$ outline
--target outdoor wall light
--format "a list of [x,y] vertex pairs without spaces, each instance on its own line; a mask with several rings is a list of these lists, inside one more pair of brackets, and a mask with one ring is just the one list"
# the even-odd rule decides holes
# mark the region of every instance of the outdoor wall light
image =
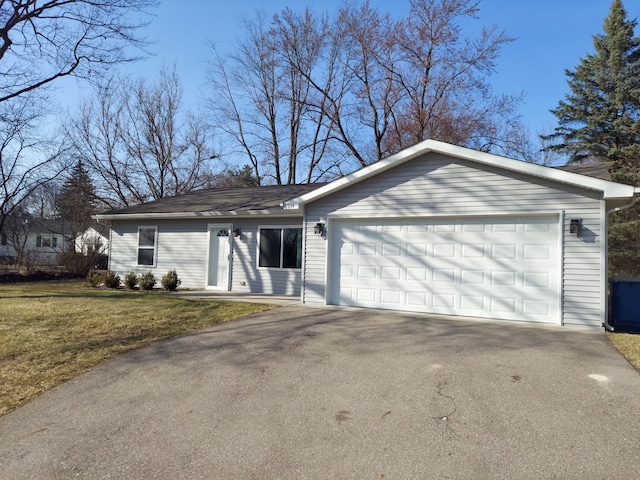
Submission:
[[234,229],[233,234],[234,232],[234,237],[236,237],[236,238],[241,236],[241,230],[239,228],[235,228],[237,229]]
[[323,234],[324,232],[324,224],[322,223],[317,223],[314,227],[314,233],[317,234]]
[[570,233],[573,234],[579,234],[581,229],[581,223],[582,223],[581,219],[571,219],[570,222]]

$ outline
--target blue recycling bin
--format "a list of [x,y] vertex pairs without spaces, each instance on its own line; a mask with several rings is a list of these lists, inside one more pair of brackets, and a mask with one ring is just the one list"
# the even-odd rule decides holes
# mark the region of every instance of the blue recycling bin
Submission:
[[610,314],[609,323],[615,332],[634,333],[640,333],[640,279],[610,279]]

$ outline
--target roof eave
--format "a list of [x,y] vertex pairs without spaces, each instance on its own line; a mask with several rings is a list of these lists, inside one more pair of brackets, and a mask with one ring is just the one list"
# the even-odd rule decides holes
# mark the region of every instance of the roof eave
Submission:
[[267,209],[261,210],[248,210],[226,211],[190,212],[157,213],[159,212],[147,213],[119,214],[96,214],[91,217],[98,221],[129,220],[145,220],[180,219],[209,218],[213,219],[230,218],[236,219],[241,218],[253,218],[266,216],[283,217],[301,217],[302,213],[297,210]]

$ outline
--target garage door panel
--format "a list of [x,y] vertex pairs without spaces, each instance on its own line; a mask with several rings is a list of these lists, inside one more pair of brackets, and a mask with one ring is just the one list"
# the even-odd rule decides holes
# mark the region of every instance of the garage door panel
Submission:
[[482,270],[461,270],[460,283],[463,285],[481,285],[485,284],[485,272]]
[[332,223],[332,241],[339,246],[339,254],[334,257],[330,272],[332,289],[329,294],[329,303],[381,308],[558,323],[559,314],[559,262],[557,217],[524,217],[501,219],[472,219],[468,218],[406,221],[337,221]]
[[495,245],[491,245],[491,257],[495,259],[500,259],[515,260],[517,257],[517,245],[513,244],[505,244],[497,245],[493,244]]
[[402,307],[402,293],[396,289],[390,290],[382,289],[380,290],[381,298],[381,302],[385,304],[394,305],[398,307]]
[[468,315],[472,316],[477,315],[484,313],[485,309],[485,297],[477,295],[466,295],[462,294],[460,298],[461,298],[461,303],[460,307],[463,315]]

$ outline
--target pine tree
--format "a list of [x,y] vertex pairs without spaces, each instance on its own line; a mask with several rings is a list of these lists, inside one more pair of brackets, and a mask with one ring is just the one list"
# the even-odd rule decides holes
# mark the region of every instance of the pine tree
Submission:
[[57,210],[59,217],[65,221],[69,222],[73,238],[75,238],[89,227],[91,223],[91,215],[95,213],[96,205],[96,197],[95,188],[88,172],[85,168],[81,160],[79,160],[66,179],[62,186],[56,202]]
[[609,14],[604,22],[604,33],[593,37],[595,53],[586,56],[573,71],[566,70],[570,92],[552,113],[558,118],[559,125],[547,139],[558,142],[547,148],[569,155],[569,162],[574,163],[589,159],[595,159],[614,162],[619,158],[622,150],[640,142],[640,39],[634,36],[635,20],[629,20],[621,0],[613,0]]
[[[627,277],[640,276],[640,203],[636,203],[633,207],[609,214],[609,272],[610,276]],[[622,149],[611,164],[611,179],[616,182],[640,186],[640,143]]]
[[[612,181],[639,186],[640,182],[640,40],[634,33],[637,22],[628,18],[621,0],[614,0],[604,23],[604,34],[594,36],[595,53],[583,58],[574,71],[566,71],[571,93],[551,112],[558,118],[559,126],[546,140],[559,142],[547,148],[568,155],[570,164],[590,159],[607,163]],[[640,204],[630,208],[609,215],[609,274],[613,276],[640,276]]]

